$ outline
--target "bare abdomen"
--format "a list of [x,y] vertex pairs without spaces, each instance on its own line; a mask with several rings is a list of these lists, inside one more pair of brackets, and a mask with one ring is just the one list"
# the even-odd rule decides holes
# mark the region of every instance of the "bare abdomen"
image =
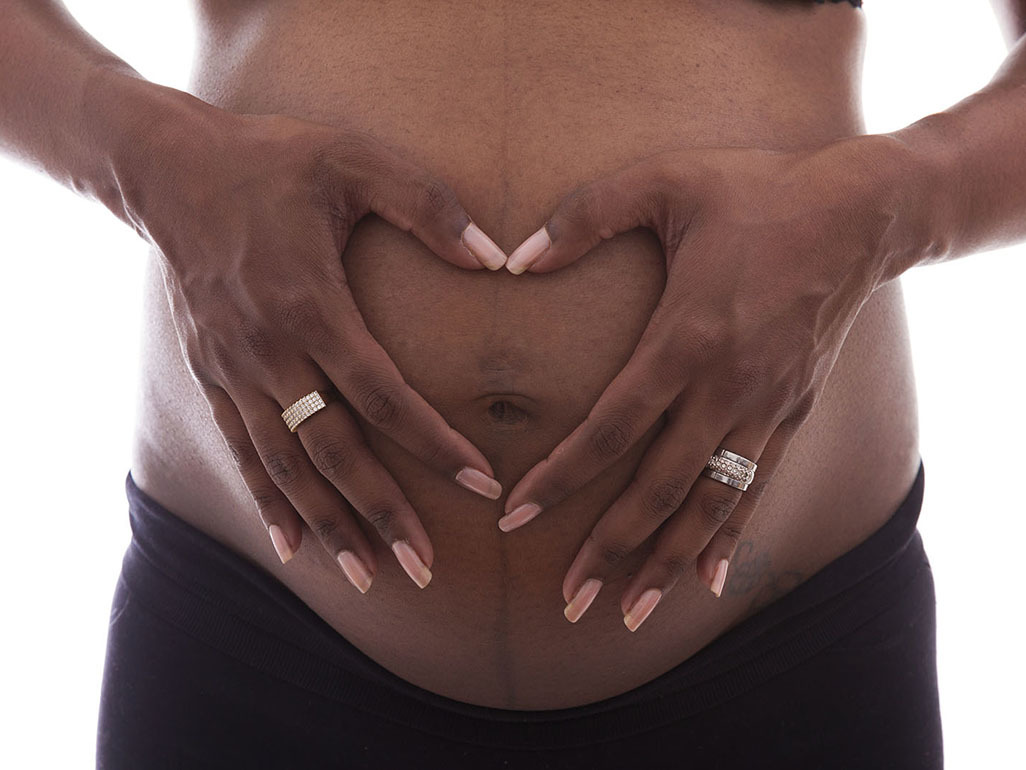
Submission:
[[[626,630],[618,607],[620,594],[647,547],[624,562],[579,623],[570,625],[563,616],[562,579],[584,537],[629,480],[659,423],[611,471],[519,530],[503,534],[496,525],[504,501],[487,501],[426,470],[400,447],[362,423],[369,441],[421,516],[435,549],[432,582],[422,591],[413,585],[370,525],[363,526],[378,551],[379,571],[367,596],[355,591],[311,534],[290,564],[281,567],[179,353],[156,269],[148,275],[148,340],[133,474],[141,487],[177,514],[271,571],[344,636],[381,664],[417,685],[466,702],[505,708],[559,708],[587,703],[640,685],[685,659],[732,625],[868,536],[900,502],[914,478],[918,459],[914,395],[899,283],[884,287],[863,307],[816,409],[802,427],[746,534],[749,581],[717,600],[693,574],[682,579],[635,635]],[[533,11],[529,3],[426,4],[421,19],[415,3],[398,13],[389,4],[289,3],[235,13],[211,1],[202,16],[206,35],[193,89],[201,97],[234,111],[277,112],[369,131],[447,180],[477,223],[508,252],[542,223],[558,201],[576,185],[657,150],[726,143],[783,148],[817,144],[862,131],[857,95],[863,19],[850,6],[778,7],[740,1],[732,7],[709,3],[575,4]],[[644,229],[617,236],[565,270],[542,275],[461,271],[433,257],[417,240],[373,216],[359,223],[342,259],[369,328],[413,386],[487,455],[506,491],[578,424],[629,357],[662,291],[665,275],[657,239]]]

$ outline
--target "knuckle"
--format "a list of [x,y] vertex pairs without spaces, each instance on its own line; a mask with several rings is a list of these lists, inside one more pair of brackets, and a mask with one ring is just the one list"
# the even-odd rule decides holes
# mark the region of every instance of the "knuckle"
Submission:
[[308,154],[304,160],[299,160],[298,167],[307,169],[307,175],[318,189],[331,192],[337,180],[337,171],[336,162],[337,150],[335,142],[317,141],[309,146]]
[[576,492],[579,487],[569,476],[561,474],[547,479],[542,486],[534,492],[534,500],[544,508],[548,508],[566,499]]
[[432,176],[422,177],[418,184],[418,192],[419,198],[417,208],[422,220],[432,220],[452,213],[459,208],[458,200],[453,190],[441,180]]
[[327,542],[331,540],[333,535],[338,531],[340,524],[337,515],[327,514],[321,514],[311,518],[309,522],[310,527],[320,540]]
[[381,145],[373,136],[363,131],[350,130],[317,148],[319,178],[333,189],[340,185],[352,191],[368,180],[373,179],[383,171],[385,164]]
[[387,382],[376,382],[360,391],[356,398],[356,406],[369,422],[379,428],[392,428],[402,423],[406,415],[406,408],[399,387]]
[[457,465],[462,468],[463,462],[453,462],[451,458],[455,454],[452,444],[448,443],[453,440],[455,431],[449,428],[446,433],[445,439],[436,439],[427,445],[420,456],[421,461],[429,467],[444,468],[454,474],[459,471],[452,471],[451,466]]
[[342,479],[349,476],[355,463],[355,453],[347,442],[334,437],[328,437],[313,441],[311,458],[317,470],[326,476],[336,479]]
[[273,508],[280,500],[280,494],[275,490],[262,486],[250,486],[250,492],[259,513],[263,514],[269,509]]
[[268,474],[272,481],[281,489],[292,488],[298,485],[302,477],[302,464],[300,458],[295,454],[287,450],[278,450],[270,453],[267,457],[265,463]]
[[585,183],[576,187],[567,194],[558,207],[554,215],[546,225],[553,240],[559,239],[565,226],[571,229],[588,228],[590,223],[599,221],[600,201],[601,196],[596,183]]
[[763,363],[755,359],[749,358],[742,358],[730,363],[721,381],[718,389],[721,398],[730,403],[734,403],[746,401],[756,394],[763,385],[765,376],[765,368]]
[[693,559],[685,551],[676,548],[666,553],[660,554],[659,561],[662,569],[673,582],[683,575],[688,566],[692,563]]
[[624,543],[619,541],[607,540],[597,541],[592,537],[595,548],[595,552],[602,563],[608,567],[612,567],[620,563],[633,549]]
[[250,324],[244,324],[239,327],[237,342],[239,350],[248,357],[259,360],[268,360],[277,357],[277,352],[268,334],[260,328]]
[[673,477],[659,478],[645,487],[642,497],[642,509],[660,521],[676,511],[682,504],[688,491],[688,487],[681,478]]
[[310,177],[314,188],[314,198],[324,212],[329,216],[339,232],[349,233],[366,210],[366,200],[364,194],[364,185],[358,184],[351,174],[343,172],[339,166],[337,150],[333,147],[327,145],[315,150]]
[[275,302],[275,306],[273,312],[275,321],[282,330],[295,337],[306,338],[317,334],[319,330],[323,325],[323,320],[316,303],[308,293],[284,293]]
[[386,539],[390,539],[390,536],[398,520],[399,516],[398,512],[393,507],[386,505],[378,505],[370,508],[363,514],[366,520],[378,530]]
[[258,466],[258,457],[255,449],[249,439],[236,436],[225,436],[225,443],[229,453],[237,468],[243,471],[249,471]]
[[613,414],[600,420],[588,438],[588,444],[593,455],[603,461],[615,459],[623,454],[631,446],[633,433],[632,422],[627,415],[619,414]]
[[[686,324],[676,332],[679,348],[685,352],[685,357],[689,364],[694,368],[712,361],[721,350],[727,337],[724,322],[717,320],[689,318]],[[680,301],[687,301],[686,298]]]
[[731,497],[725,494],[713,493],[709,493],[700,497],[699,504],[700,512],[705,518],[707,522],[718,528],[728,519],[735,506],[735,500]]
[[743,531],[743,527],[732,520],[727,520],[718,532],[718,535],[726,539],[732,549],[739,542]]

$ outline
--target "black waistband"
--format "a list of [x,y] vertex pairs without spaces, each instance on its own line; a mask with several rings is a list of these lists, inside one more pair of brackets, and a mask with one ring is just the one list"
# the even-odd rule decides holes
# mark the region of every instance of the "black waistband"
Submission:
[[273,576],[172,514],[136,486],[129,471],[125,481],[133,537],[124,559],[121,581],[145,606],[185,632],[264,673],[332,699],[344,701],[387,720],[454,739],[495,745],[564,747],[587,744],[597,734],[621,737],[701,712],[795,666],[888,609],[923,567],[922,543],[915,526],[922,506],[925,470],[922,463],[905,499],[884,526],[781,598],[742,621],[675,668],[626,693],[575,708],[529,711],[497,709],[460,702],[418,687],[387,670],[342,637]]

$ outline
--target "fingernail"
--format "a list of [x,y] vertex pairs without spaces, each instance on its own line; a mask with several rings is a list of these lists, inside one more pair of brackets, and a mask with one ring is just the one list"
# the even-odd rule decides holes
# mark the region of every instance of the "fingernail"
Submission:
[[279,558],[283,564],[290,560],[294,554],[294,552],[283,532],[278,525],[272,524],[268,529],[272,544]]
[[392,544],[392,548],[398,560],[412,580],[421,588],[425,587],[431,579],[431,572],[421,560],[417,553],[407,541],[397,540]]
[[584,613],[590,606],[603,584],[600,580],[592,578],[585,581],[575,594],[571,601],[567,604],[564,610],[564,614],[570,622],[575,623]]
[[503,532],[508,532],[526,523],[536,516],[542,510],[540,506],[534,503],[526,503],[519,506],[509,513],[498,520],[498,526]]
[[659,589],[653,588],[645,591],[636,601],[625,616],[624,621],[629,630],[634,632],[649,615],[661,598],[663,592]]
[[496,499],[501,496],[502,490],[501,484],[497,480],[478,470],[468,467],[463,467],[455,477],[458,484],[470,490],[491,499]]
[[551,245],[551,241],[544,225],[513,251],[504,265],[512,274],[520,274],[530,267]]
[[498,270],[506,264],[507,256],[475,223],[470,223],[462,233],[461,240],[465,248],[483,265],[491,270]]
[[353,585],[360,591],[365,594],[371,585],[372,579],[370,574],[363,562],[356,554],[347,550],[339,552],[337,559],[346,576]]
[[718,563],[711,587],[712,592],[718,597],[720,597],[725,581],[728,565],[728,558],[722,558]]

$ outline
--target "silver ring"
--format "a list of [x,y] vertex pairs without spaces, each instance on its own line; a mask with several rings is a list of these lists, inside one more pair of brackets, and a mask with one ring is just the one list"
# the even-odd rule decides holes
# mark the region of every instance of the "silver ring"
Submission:
[[721,482],[735,488],[745,491],[753,480],[757,464],[747,458],[720,447],[710,458],[702,472],[703,475]]
[[298,425],[308,417],[326,406],[326,402],[319,391],[314,390],[294,402],[280,414],[285,421],[291,432],[295,432]]

